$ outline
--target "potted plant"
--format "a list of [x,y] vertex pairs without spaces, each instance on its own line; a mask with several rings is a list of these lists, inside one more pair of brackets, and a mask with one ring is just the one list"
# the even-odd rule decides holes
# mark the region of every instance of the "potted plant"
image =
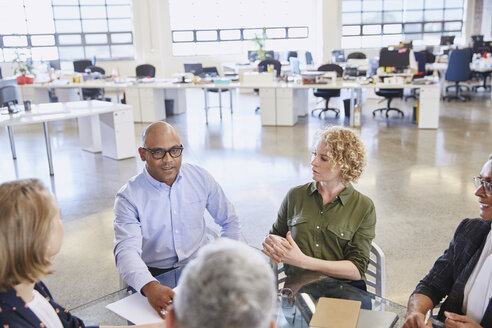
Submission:
[[18,50],[16,52],[16,58],[14,58],[13,63],[14,63],[16,67],[14,69],[14,74],[21,74],[17,76],[17,81],[18,85],[28,84],[32,84],[34,80],[34,78],[26,75],[32,73],[31,68],[32,68],[30,64],[25,60],[22,59],[20,54]]
[[266,29],[267,28],[263,27],[261,37],[255,34],[253,41],[257,44],[258,48],[257,52],[259,61],[260,60],[265,60],[266,58],[266,53],[264,48],[266,39],[267,39]]

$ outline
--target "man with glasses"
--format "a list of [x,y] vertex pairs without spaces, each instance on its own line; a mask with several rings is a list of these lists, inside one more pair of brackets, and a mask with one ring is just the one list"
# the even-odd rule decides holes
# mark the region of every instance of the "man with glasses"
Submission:
[[206,170],[200,167],[182,162],[183,146],[177,133],[170,124],[163,122],[156,122],[149,125],[143,133],[143,146],[138,149],[141,160],[145,162],[145,167],[142,172],[129,180],[117,193],[114,208],[114,252],[117,268],[122,278],[132,287],[146,296],[151,306],[164,318],[168,304],[172,303],[174,292],[168,287],[161,285],[154,277],[172,269],[186,264],[207,241],[204,213],[206,209],[217,224],[221,226],[221,236],[239,240],[240,232],[240,223],[232,205],[226,197],[221,187]]
[[[443,320],[447,328],[463,327],[472,328],[492,328],[492,233],[491,229],[492,215],[492,153],[482,169],[479,176],[473,178],[476,189],[475,194],[478,198],[478,202],[480,206],[480,218],[463,220],[455,231],[454,237],[446,251],[435,263],[432,269],[419,283],[409,300],[404,328],[436,327],[443,327]],[[440,308],[437,320],[425,315],[445,297],[447,297]]]

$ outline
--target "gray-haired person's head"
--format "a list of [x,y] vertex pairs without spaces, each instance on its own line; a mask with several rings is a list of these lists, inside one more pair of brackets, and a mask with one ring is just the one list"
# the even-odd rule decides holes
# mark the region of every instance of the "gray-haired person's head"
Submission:
[[183,271],[173,305],[175,313],[176,326],[180,328],[265,328],[269,327],[272,319],[272,313],[276,300],[274,277],[272,269],[265,258],[257,251],[243,243],[228,239],[222,238],[203,247],[199,252],[197,258],[190,262]]

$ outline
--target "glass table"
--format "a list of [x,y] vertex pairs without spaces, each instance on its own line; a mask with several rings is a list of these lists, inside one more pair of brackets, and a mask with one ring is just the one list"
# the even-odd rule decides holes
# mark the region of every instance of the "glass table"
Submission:
[[[338,280],[321,274],[307,271],[297,270],[293,273],[288,275],[278,296],[277,306],[274,312],[274,318],[279,328],[286,327],[308,327],[314,305],[319,297],[329,297],[362,301],[361,308],[376,311],[389,311],[397,314],[398,320],[393,327],[401,327],[406,310],[404,306],[392,302],[369,292],[363,291],[345,281]],[[72,309],[71,313],[83,319],[86,325],[126,325],[131,323],[106,308],[107,305],[128,296],[132,293],[131,289],[125,288],[83,305]],[[160,283],[173,288],[177,285],[182,269],[178,268],[156,277]]]

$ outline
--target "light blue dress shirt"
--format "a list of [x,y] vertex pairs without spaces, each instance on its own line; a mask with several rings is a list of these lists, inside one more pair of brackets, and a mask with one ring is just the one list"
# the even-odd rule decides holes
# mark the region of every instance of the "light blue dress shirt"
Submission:
[[226,197],[221,187],[205,169],[194,165],[183,163],[176,179],[172,186],[155,180],[148,172],[146,168],[138,175],[130,179],[117,193],[114,208],[114,252],[117,269],[124,280],[139,292],[143,286],[152,281],[156,281],[146,267],[167,268],[177,267],[185,264],[194,257],[199,248],[207,243],[206,224],[204,217],[205,208],[210,214],[216,223],[221,226],[221,236],[237,240],[240,236],[240,222],[231,203]]

